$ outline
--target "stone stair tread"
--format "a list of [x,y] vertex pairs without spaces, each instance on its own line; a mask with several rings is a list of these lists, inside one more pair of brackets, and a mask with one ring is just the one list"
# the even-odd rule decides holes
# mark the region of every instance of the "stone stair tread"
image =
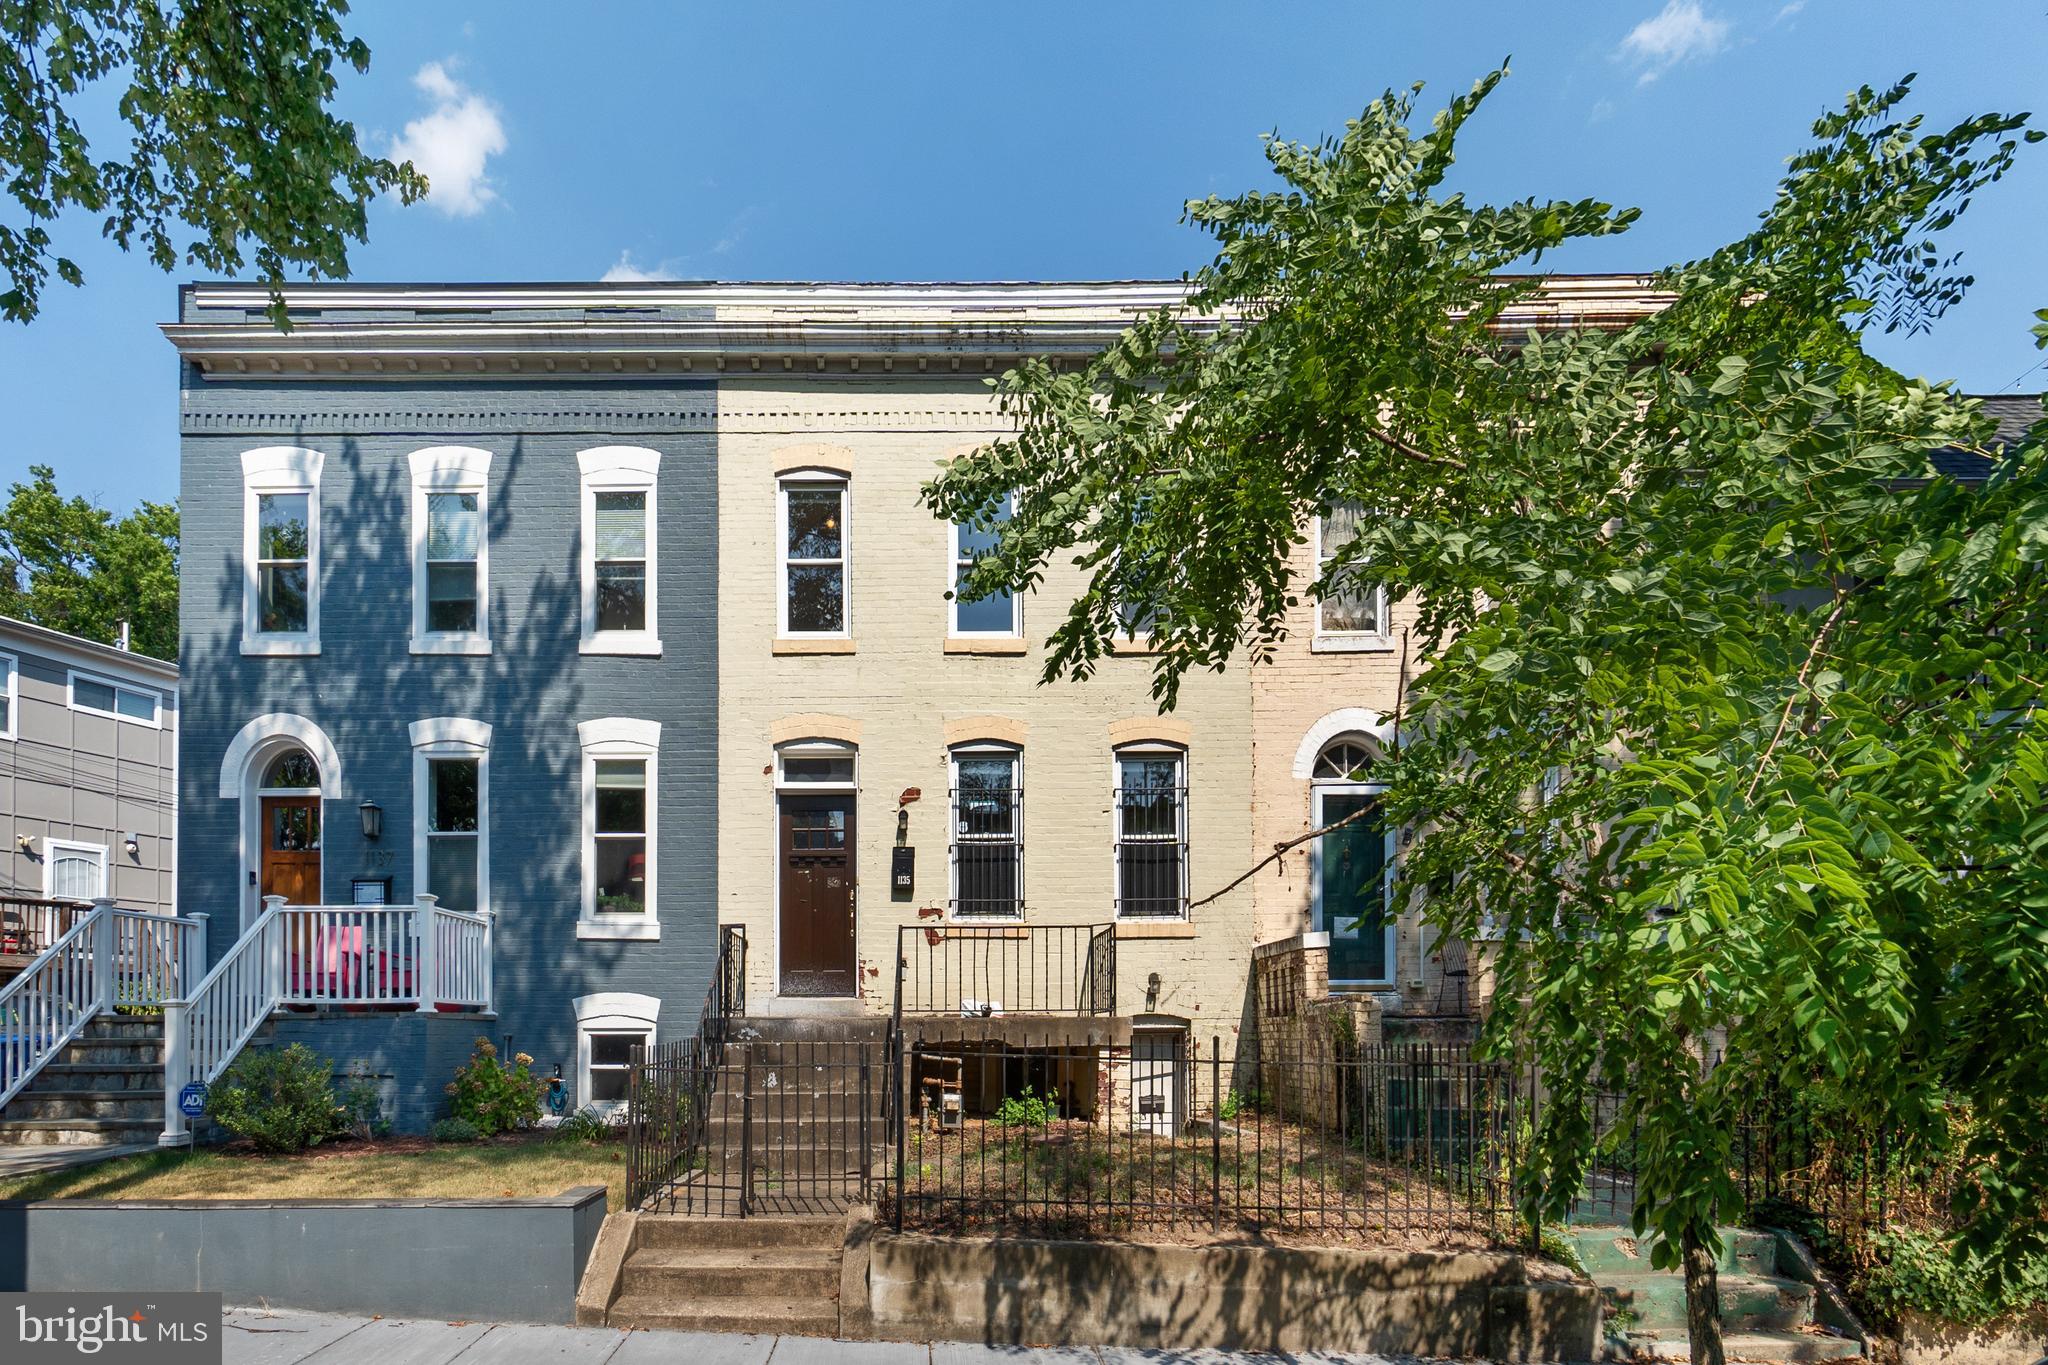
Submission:
[[8,1119],[0,1114],[0,1129],[20,1129],[34,1131],[77,1129],[100,1131],[115,1129],[147,1127],[161,1127],[153,1119],[135,1118],[112,1118]]
[[[1863,1356],[1862,1346],[1853,1339],[1819,1332],[1759,1330],[1723,1333],[1724,1354],[1731,1361],[1766,1362],[1775,1365],[1783,1363],[1853,1359]],[[1686,1361],[1690,1359],[1690,1346],[1681,1330],[1673,1339],[1631,1340],[1645,1354],[1659,1361]]]
[[842,1253],[840,1248],[779,1246],[759,1247],[665,1247],[643,1246],[631,1252],[626,1263],[629,1270],[637,1266],[666,1269],[688,1269],[742,1267],[762,1269],[805,1269],[837,1267]]
[[814,1299],[795,1299],[624,1294],[614,1302],[607,1317],[611,1325],[723,1331],[832,1335],[838,1331],[837,1303]]

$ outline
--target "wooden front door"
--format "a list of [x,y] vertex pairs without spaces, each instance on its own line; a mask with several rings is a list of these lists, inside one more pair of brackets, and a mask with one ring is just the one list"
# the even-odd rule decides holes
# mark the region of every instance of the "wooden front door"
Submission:
[[780,799],[778,852],[780,896],[781,994],[796,996],[852,996],[855,992],[854,890],[854,796],[849,795],[785,796]]
[[260,895],[282,895],[289,904],[321,904],[321,861],[320,846],[321,798],[317,796],[262,797],[262,822],[263,838]]

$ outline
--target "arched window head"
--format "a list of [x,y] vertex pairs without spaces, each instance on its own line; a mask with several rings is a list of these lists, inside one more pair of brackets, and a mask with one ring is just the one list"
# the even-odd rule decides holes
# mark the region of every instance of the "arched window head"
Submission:
[[1376,752],[1357,737],[1345,737],[1332,742],[1320,752],[1313,770],[1313,777],[1318,780],[1365,781],[1369,779],[1370,770],[1377,758]]
[[266,789],[317,789],[320,785],[319,771],[315,762],[303,749],[292,748],[281,753],[267,766],[262,784]]

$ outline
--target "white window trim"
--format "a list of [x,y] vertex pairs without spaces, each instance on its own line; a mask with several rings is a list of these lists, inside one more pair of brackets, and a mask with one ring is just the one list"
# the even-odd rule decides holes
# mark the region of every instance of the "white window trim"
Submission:
[[[1110,791],[1114,794],[1122,789],[1121,760],[1125,758],[1152,757],[1171,757],[1179,763],[1177,817],[1179,847],[1183,864],[1183,880],[1192,886],[1190,859],[1192,855],[1190,807],[1191,795],[1189,752],[1185,747],[1156,740],[1139,740],[1111,749]],[[1178,915],[1128,915],[1123,912],[1121,890],[1121,810],[1113,795],[1109,812],[1111,830],[1113,919],[1117,922],[1155,923],[1187,923],[1191,918],[1191,894],[1182,896]]]
[[[119,722],[154,729],[162,729],[163,695],[155,689],[122,682],[113,678],[83,670],[72,669],[67,672],[67,702],[69,709],[82,713],[110,718]],[[82,680],[109,687],[116,690],[150,698],[154,708],[152,718],[146,719],[127,715],[118,711],[104,709],[80,702],[76,694],[76,684]]]
[[[778,474],[776,547],[777,571],[777,638],[800,640],[852,639],[852,551],[851,480],[847,474],[827,469],[803,469]],[[799,560],[799,565],[838,563],[842,574],[841,628],[834,631],[793,631],[789,625],[789,496],[792,489],[832,487],[840,492],[840,554],[837,560]]]
[[[1381,625],[1380,631],[1341,631],[1325,629],[1323,622],[1323,600],[1319,597],[1312,602],[1314,625],[1311,641],[1311,652],[1379,652],[1394,648],[1386,586],[1376,581],[1373,585],[1376,613]],[[1321,578],[1325,558],[1323,544],[1323,514],[1319,512],[1312,518],[1311,545],[1316,577]]]
[[4,666],[5,676],[6,715],[4,724],[0,724],[0,739],[12,740],[17,737],[19,729],[19,666],[17,657],[10,653],[0,653],[0,666]]
[[[488,476],[493,453],[477,448],[451,446],[422,449],[409,455],[412,484],[411,517],[413,576],[412,653],[418,655],[480,655],[490,653],[489,626],[489,509]],[[477,630],[471,631],[431,631],[428,627],[428,497],[435,493],[474,493],[478,502],[478,541],[476,559]]]
[[[626,992],[606,992],[579,997],[572,1002],[577,1018],[575,1092],[578,1109],[602,1103],[591,1099],[591,1036],[600,1033],[640,1033],[649,1048],[655,1043],[660,1002],[656,997]],[[602,1102],[607,1112],[625,1104],[620,1102]]]
[[958,793],[960,785],[959,766],[961,758],[1004,757],[1013,761],[1013,790],[1022,791],[1024,756],[1022,746],[1000,741],[967,741],[949,750],[949,794],[948,817],[953,827],[949,832],[949,879],[947,918],[968,924],[985,923],[1016,923],[1024,921],[1026,907],[1023,892],[1023,810],[1020,800],[1012,808],[1013,829],[1011,842],[1018,848],[1018,875],[1019,891],[1017,909],[1010,915],[973,914],[963,916],[957,913],[959,894],[959,828]]
[[[660,722],[631,718],[605,718],[583,721],[577,726],[582,753],[581,896],[577,935],[578,939],[652,941],[662,937],[658,914],[659,773]],[[645,912],[633,915],[599,914],[596,909],[595,853],[596,833],[596,762],[601,759],[643,759],[646,764],[646,859],[647,905]]]
[[[964,630],[959,627],[959,612],[962,604],[957,596],[948,599],[948,638],[963,640],[988,639],[1016,639],[1022,636],[1021,596],[1014,592],[1010,594],[1011,624],[1007,630],[979,631]],[[961,525],[957,522],[949,524],[948,535],[949,556],[947,566],[946,592],[950,594],[956,591],[963,558],[960,545]]]
[[[856,745],[836,740],[791,740],[775,748],[774,773],[776,789],[797,792],[857,792],[859,788],[859,749]],[[846,756],[853,760],[852,778],[844,782],[808,782],[791,780],[785,776],[784,759],[790,756],[801,757]]]
[[91,854],[97,857],[101,873],[99,895],[90,899],[108,896],[112,866],[107,845],[47,836],[43,841],[44,898],[55,899],[54,876],[59,853]]
[[413,888],[416,896],[427,887],[429,863],[430,764],[433,759],[472,758],[478,762],[477,912],[487,912],[492,908],[490,896],[490,724],[462,718],[440,717],[413,722],[408,729],[412,747],[413,831]]
[[[243,540],[244,597],[243,627],[240,653],[253,656],[284,656],[317,655],[320,651],[321,522],[319,489],[325,454],[316,450],[294,447],[266,447],[242,453],[244,493]],[[258,501],[261,494],[307,494],[308,512],[307,630],[300,632],[259,632],[260,573],[258,563],[259,520]]]
[[[1399,843],[1396,831],[1390,827],[1383,831],[1385,846],[1382,880],[1385,977],[1376,979],[1331,978],[1330,985],[1349,989],[1394,990],[1398,973],[1395,898],[1394,890],[1398,876],[1397,862]],[[1380,795],[1388,790],[1387,783],[1330,779],[1314,779],[1311,784],[1311,829],[1323,825],[1322,797],[1329,793]],[[1311,923],[1313,932],[1328,933],[1322,887],[1322,841],[1318,837],[1310,846],[1310,885]]]
[[[581,523],[580,550],[582,588],[580,653],[589,654],[658,656],[662,653],[658,609],[659,567],[656,504],[660,452],[641,447],[607,446],[579,451]],[[636,631],[596,630],[597,606],[595,495],[600,492],[643,492],[646,496],[646,629]]]

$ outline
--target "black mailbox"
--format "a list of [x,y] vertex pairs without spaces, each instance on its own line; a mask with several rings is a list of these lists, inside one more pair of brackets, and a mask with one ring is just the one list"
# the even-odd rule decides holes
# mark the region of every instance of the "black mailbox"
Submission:
[[893,892],[907,894],[914,891],[914,846],[897,846],[892,849],[891,887]]

